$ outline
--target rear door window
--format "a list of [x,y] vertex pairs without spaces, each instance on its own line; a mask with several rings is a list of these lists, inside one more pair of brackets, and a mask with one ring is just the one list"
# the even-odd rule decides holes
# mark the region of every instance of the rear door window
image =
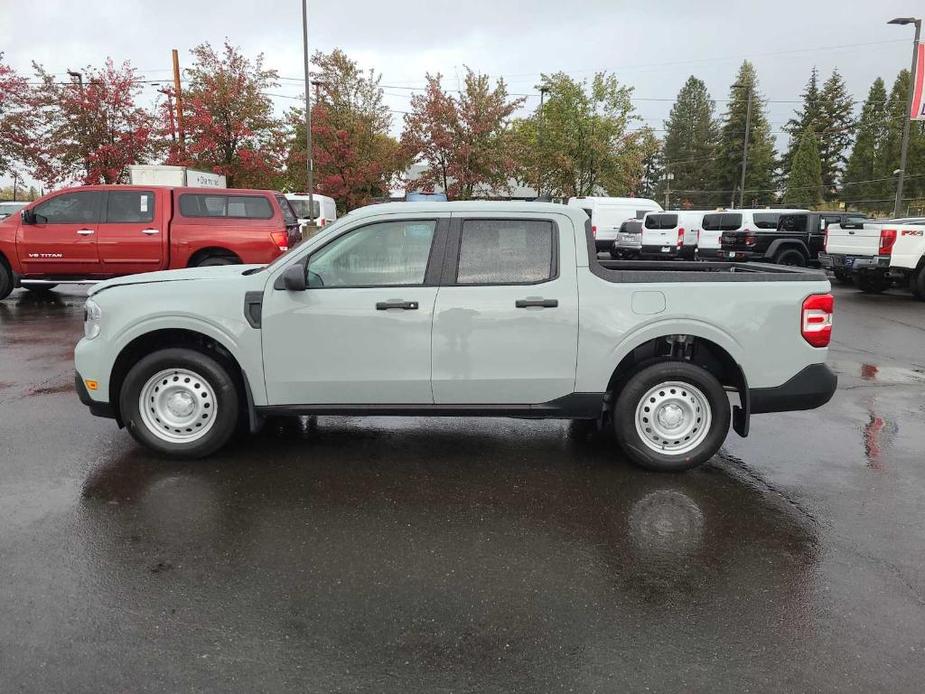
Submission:
[[465,220],[462,225],[457,276],[457,285],[532,284],[549,280],[557,274],[555,247],[556,235],[552,221],[503,219],[499,220]]
[[[777,229],[779,220],[781,216],[780,213],[765,212],[757,213],[753,213],[753,221],[755,226],[759,229]],[[795,217],[799,215],[791,215]]]
[[709,231],[733,231],[739,229],[742,225],[742,215],[738,213],[712,213],[704,216],[703,220],[702,229]]
[[644,224],[647,229],[656,229],[665,230],[675,228],[678,224],[678,214],[649,214],[645,219]]
[[804,214],[787,214],[780,215],[778,224],[776,228],[781,231],[796,232],[807,231],[809,216]]
[[154,221],[155,197],[153,191],[109,191],[108,196],[105,223],[145,223]]
[[187,194],[180,194],[179,206],[182,215],[186,217],[228,217],[250,219],[270,219],[275,215],[270,201],[262,195]]

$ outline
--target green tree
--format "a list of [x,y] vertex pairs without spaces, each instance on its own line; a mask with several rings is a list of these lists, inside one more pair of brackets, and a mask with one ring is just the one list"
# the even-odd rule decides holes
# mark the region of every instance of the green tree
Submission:
[[879,183],[871,181],[879,176],[878,150],[887,130],[887,97],[884,81],[878,77],[873,83],[864,102],[858,122],[855,141],[847,162],[842,188],[842,197],[847,204],[865,209],[876,209],[865,201],[876,198],[881,194]]
[[650,128],[645,128],[640,139],[640,148],[642,153],[641,174],[637,186],[632,192],[635,197],[652,198],[659,194],[665,171],[664,162],[664,147],[663,142],[659,140]]
[[818,141],[812,128],[805,128],[802,133],[800,144],[791,160],[791,167],[787,177],[787,183],[783,198],[783,202],[788,206],[813,208],[818,207],[822,200],[822,189],[823,185],[821,161]]
[[[893,174],[900,166],[901,141],[906,112],[908,93],[910,86],[910,74],[908,70],[902,70],[897,76],[886,103],[885,128],[877,149],[877,158],[876,178],[880,179],[877,184],[874,207],[879,210],[892,211],[896,187],[896,178]],[[905,177],[904,198],[914,198],[923,191],[923,183],[922,178],[925,149],[925,134],[920,123],[914,122],[911,127]],[[909,207],[908,202],[904,202],[901,211]]]
[[781,168],[785,177],[790,171],[792,159],[801,143],[803,133],[808,127],[819,133],[822,110],[822,101],[818,83],[818,69],[814,66],[806,86],[802,94],[802,103],[800,109],[795,111],[794,117],[790,118],[783,129],[789,136],[789,145],[787,150],[781,158]]
[[769,205],[774,199],[776,162],[775,147],[765,111],[766,103],[758,89],[758,78],[754,67],[747,59],[740,67],[735,84],[731,87],[728,107],[723,119],[714,167],[715,174],[714,185],[730,202],[734,197],[737,206],[741,171],[741,162],[746,126],[747,101],[750,93],[752,98],[751,122],[747,147],[748,156],[744,198],[745,205]]
[[831,75],[822,86],[821,99],[823,106],[815,129],[819,143],[824,199],[833,200],[838,197],[838,189],[847,161],[847,154],[856,125],[854,117],[854,105],[852,96],[848,92],[845,82],[838,70],[834,69]]
[[[713,194],[702,192],[709,190],[712,180],[710,172],[718,141],[718,128],[714,115],[714,104],[704,82],[692,75],[682,87],[665,123],[666,131],[662,158],[665,170],[672,175],[671,188],[678,191],[678,199],[684,201],[684,206],[707,207],[723,202]],[[658,189],[663,192],[664,184]]]
[[543,177],[543,193],[564,197],[599,194],[626,194],[636,188],[642,176],[644,129],[633,131],[628,126],[636,119],[630,99],[632,88],[621,85],[613,74],[598,72],[591,81],[577,81],[562,72],[543,76],[540,86],[547,94],[542,114],[538,109],[531,117],[514,122],[521,181],[534,185],[538,175]]

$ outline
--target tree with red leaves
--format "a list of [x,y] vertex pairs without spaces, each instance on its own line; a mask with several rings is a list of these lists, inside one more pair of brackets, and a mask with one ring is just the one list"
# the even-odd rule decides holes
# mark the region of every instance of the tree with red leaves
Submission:
[[28,107],[28,85],[25,79],[17,74],[14,70],[2,62],[3,53],[0,53],[0,175],[13,172],[17,164],[22,162],[25,147],[30,141],[30,126],[32,111]]
[[[317,100],[312,109],[313,154],[316,192],[334,197],[342,211],[347,211],[388,195],[391,183],[408,162],[398,142],[390,136],[391,114],[383,99],[379,76],[372,70],[364,71],[341,50],[336,49],[330,53],[315,52],[311,62],[317,69],[315,80],[319,87]],[[287,187],[297,191],[305,191],[307,184],[304,109],[292,109],[288,116],[291,129],[286,179]]]
[[[178,144],[171,144],[168,163],[212,171],[226,176],[228,185],[238,187],[271,187],[281,165],[284,142],[281,121],[274,117],[272,100],[264,92],[278,85],[277,71],[263,68],[263,53],[252,61],[243,55],[238,48],[226,42],[221,55],[207,42],[192,49],[194,65],[185,71],[189,82],[184,94],[185,150],[181,150]],[[169,132],[169,111],[162,109],[164,131]]]
[[111,59],[100,69],[89,66],[83,69],[83,83],[62,82],[39,65],[34,63],[36,75],[41,85],[31,91],[29,105],[33,112],[35,127],[25,154],[36,178],[51,186],[74,181],[86,184],[122,182],[126,177],[128,165],[145,161],[155,147],[152,115],[134,104],[141,87],[134,70],[127,61],[117,68]]
[[411,99],[412,112],[406,115],[402,142],[410,155],[427,166],[420,178],[410,184],[418,187],[440,186],[453,199],[491,196],[510,189],[510,181],[517,168],[510,123],[511,116],[524,102],[524,98],[510,99],[504,81],[500,79],[492,89],[488,75],[479,74],[467,68],[464,88],[457,97],[449,96],[442,87],[440,74],[427,76],[427,86],[423,94],[414,94]]

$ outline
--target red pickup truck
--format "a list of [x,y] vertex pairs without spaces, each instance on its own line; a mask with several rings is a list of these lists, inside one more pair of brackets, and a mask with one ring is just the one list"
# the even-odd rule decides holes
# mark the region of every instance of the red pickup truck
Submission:
[[64,189],[45,196],[0,222],[0,300],[6,297],[19,283],[28,288],[49,288],[58,283],[92,281],[138,273],[195,266],[253,263],[266,264],[284,252],[298,233],[298,221],[286,198],[277,192],[258,190],[111,185],[101,185]]

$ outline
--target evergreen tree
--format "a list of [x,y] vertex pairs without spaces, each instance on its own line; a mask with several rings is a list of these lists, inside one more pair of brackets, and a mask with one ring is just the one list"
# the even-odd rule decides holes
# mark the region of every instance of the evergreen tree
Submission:
[[823,183],[821,160],[818,141],[811,126],[803,131],[799,145],[792,158],[791,168],[787,176],[787,184],[784,194],[783,202],[788,206],[797,207],[815,208],[821,203]]
[[823,188],[823,195],[826,200],[834,200],[837,196],[837,188],[847,161],[846,153],[850,144],[855,126],[853,100],[840,73],[835,69],[829,79],[824,83],[821,93],[821,102],[822,106],[815,128],[819,143]]
[[666,134],[664,139],[663,162],[673,177],[671,188],[680,191],[680,198],[693,207],[708,207],[722,202],[710,194],[699,192],[709,190],[711,185],[711,164],[717,146],[718,130],[714,115],[714,104],[703,81],[691,76],[682,87],[665,123]]
[[810,78],[802,94],[803,102],[800,109],[796,110],[794,115],[782,129],[789,134],[789,147],[782,157],[781,166],[785,177],[791,168],[791,161],[801,143],[803,132],[808,128],[812,128],[815,132],[819,132],[822,113],[822,101],[818,83],[818,69],[814,66],[811,72]]
[[856,138],[846,167],[843,183],[842,197],[847,204],[865,209],[875,209],[876,205],[870,205],[863,201],[879,197],[878,182],[868,182],[878,177],[880,168],[877,159],[878,149],[886,131],[886,107],[887,97],[884,81],[878,77],[873,83],[865,100],[857,126]]
[[[876,155],[877,164],[874,178],[882,179],[875,183],[874,208],[883,211],[892,211],[897,182],[893,172],[900,167],[901,140],[906,112],[910,75],[909,70],[902,70],[897,76],[886,103],[883,134],[878,144]],[[907,184],[904,190],[904,198],[914,197],[922,185],[918,175],[921,170],[921,154],[925,148],[922,129],[918,123],[914,123],[910,130],[909,153],[905,172]],[[902,208],[909,206],[904,202]]]
[[[741,162],[745,133],[747,102],[750,93],[752,97],[751,126],[749,133],[746,181],[743,199],[746,206],[770,204],[774,200],[776,160],[774,141],[766,115],[766,102],[758,90],[758,80],[754,66],[747,59],[741,66],[735,83],[730,89],[730,98],[721,129],[714,168],[715,174],[714,187],[723,191],[724,202],[730,201],[740,182]],[[738,205],[739,196],[736,191],[734,204]]]

